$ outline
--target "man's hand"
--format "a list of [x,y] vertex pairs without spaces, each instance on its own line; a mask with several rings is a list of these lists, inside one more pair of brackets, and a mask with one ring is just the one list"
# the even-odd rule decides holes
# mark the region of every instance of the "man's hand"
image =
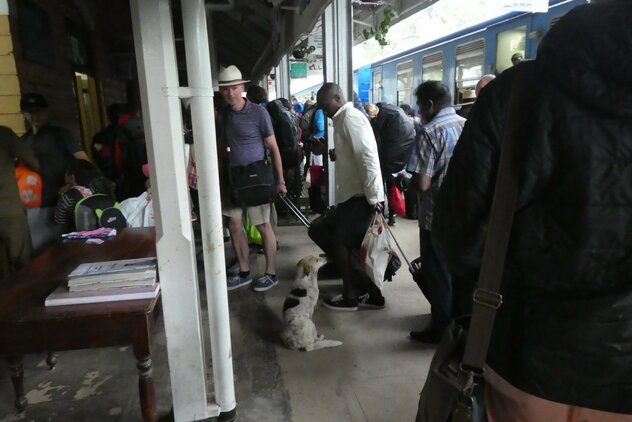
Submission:
[[326,149],[325,143],[325,139],[323,138],[317,138],[313,136],[310,137],[311,143],[311,152],[316,155],[321,155],[325,147]]
[[384,204],[383,202],[379,202],[374,205],[375,209],[376,212],[383,213],[384,209]]
[[286,196],[287,192],[287,188],[286,187],[285,182],[279,182],[277,185],[277,190],[280,196]]

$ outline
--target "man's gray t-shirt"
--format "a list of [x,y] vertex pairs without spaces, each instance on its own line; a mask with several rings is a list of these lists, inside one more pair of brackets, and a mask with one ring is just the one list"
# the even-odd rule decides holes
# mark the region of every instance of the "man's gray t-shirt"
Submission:
[[263,160],[265,156],[264,139],[274,134],[272,123],[268,112],[262,107],[249,101],[246,98],[246,106],[240,111],[228,111],[226,119],[226,132],[227,145],[230,149],[230,167],[245,165],[258,161]]

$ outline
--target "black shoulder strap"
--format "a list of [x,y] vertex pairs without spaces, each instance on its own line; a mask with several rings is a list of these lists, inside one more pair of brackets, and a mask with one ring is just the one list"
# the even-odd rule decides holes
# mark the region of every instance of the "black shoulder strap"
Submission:
[[487,233],[478,284],[473,299],[473,310],[463,360],[463,367],[482,373],[484,367],[496,313],[502,302],[502,297],[499,292],[502,280],[507,252],[518,194],[519,174],[521,169],[518,151],[526,143],[534,121],[535,110],[538,84],[535,78],[536,62],[528,62],[515,68],[516,74],[513,81],[507,117],[507,123],[502,144],[494,193],[490,215],[489,229]]

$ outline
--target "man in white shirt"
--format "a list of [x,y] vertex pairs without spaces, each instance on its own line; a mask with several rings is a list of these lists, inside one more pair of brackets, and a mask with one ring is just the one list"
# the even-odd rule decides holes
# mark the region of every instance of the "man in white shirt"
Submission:
[[364,236],[376,211],[380,211],[384,200],[384,192],[377,146],[372,129],[368,120],[351,102],[346,102],[340,86],[333,83],[326,83],[317,93],[317,103],[333,121],[335,138],[336,184],[335,196],[336,208],[328,226],[331,236],[331,247],[328,253],[333,256],[343,279],[343,294],[324,301],[324,306],[330,309],[345,311],[355,311],[360,306],[377,309],[383,308],[385,303],[380,291],[360,267],[358,253]]

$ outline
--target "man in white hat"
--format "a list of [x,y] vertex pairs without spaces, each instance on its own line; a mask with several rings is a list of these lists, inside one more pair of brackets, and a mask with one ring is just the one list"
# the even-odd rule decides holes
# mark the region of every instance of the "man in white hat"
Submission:
[[[229,163],[230,167],[247,165],[260,160],[265,154],[265,148],[269,149],[277,174],[279,194],[285,195],[287,191],[284,179],[281,157],[274,134],[272,123],[268,112],[262,107],[250,101],[244,96],[245,90],[244,83],[250,81],[242,79],[242,74],[235,65],[220,70],[218,81],[219,90],[228,107],[227,113],[221,120],[224,124],[225,145],[229,148]],[[277,241],[270,222],[272,203],[245,208],[251,223],[257,227],[262,237],[264,254],[266,258],[266,273],[254,283],[253,290],[258,291],[266,291],[278,283],[276,272],[276,253]],[[253,280],[249,268],[248,258],[249,254],[248,241],[243,230],[242,220],[243,209],[237,205],[223,203],[223,214],[229,218],[229,228],[240,269],[239,273],[228,280],[228,291],[250,284]]]

